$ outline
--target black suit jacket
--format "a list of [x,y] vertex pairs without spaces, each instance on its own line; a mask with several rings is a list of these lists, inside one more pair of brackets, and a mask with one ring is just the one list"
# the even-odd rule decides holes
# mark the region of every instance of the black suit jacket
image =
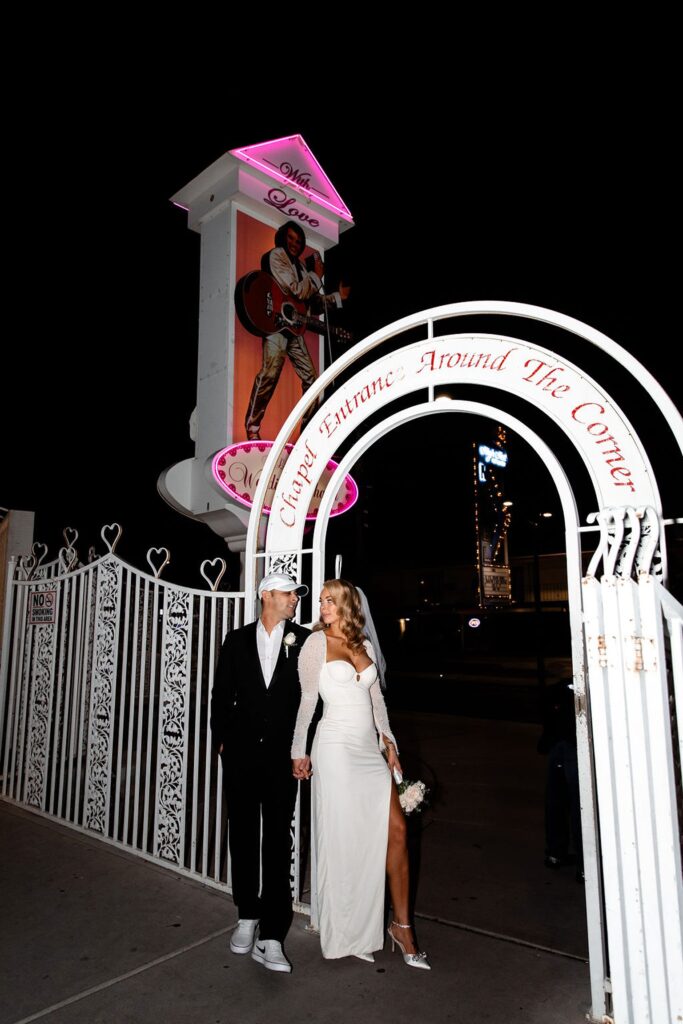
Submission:
[[301,696],[297,659],[310,631],[292,622],[286,622],[283,637],[295,633],[296,643],[287,647],[282,643],[270,686],[266,687],[258,654],[256,635],[257,622],[253,622],[228,634],[223,644],[215,674],[211,705],[211,725],[213,745],[217,751],[223,745],[225,758],[232,759],[233,753],[239,757],[267,754],[289,760],[295,723]]

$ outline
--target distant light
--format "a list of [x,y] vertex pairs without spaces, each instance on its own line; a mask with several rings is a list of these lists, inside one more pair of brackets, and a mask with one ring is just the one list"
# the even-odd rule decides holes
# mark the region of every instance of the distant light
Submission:
[[479,627],[481,624],[481,620],[476,617],[471,617],[468,622],[469,627],[474,629]]
[[550,512],[544,512],[540,514],[542,518],[551,518],[554,514]]
[[478,448],[478,452],[484,462],[503,468],[507,465],[508,460],[508,456],[506,452],[500,449],[492,448],[487,445],[481,444]]
[[513,506],[513,502],[509,500],[507,500],[502,503],[504,508],[508,508]]

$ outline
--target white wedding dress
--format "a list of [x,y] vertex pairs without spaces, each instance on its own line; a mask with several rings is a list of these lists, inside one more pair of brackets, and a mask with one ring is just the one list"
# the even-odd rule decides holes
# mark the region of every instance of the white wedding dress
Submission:
[[391,733],[370,643],[364,642],[373,663],[358,674],[348,661],[326,661],[327,647],[324,633],[320,630],[307,639],[298,662],[303,694],[292,746],[292,757],[304,756],[307,731],[320,693],[325,706],[312,748],[312,823],[317,865],[317,893],[322,953],[327,959],[374,952],[383,947],[384,896],[391,781],[390,771],[381,753],[383,734],[395,742]]

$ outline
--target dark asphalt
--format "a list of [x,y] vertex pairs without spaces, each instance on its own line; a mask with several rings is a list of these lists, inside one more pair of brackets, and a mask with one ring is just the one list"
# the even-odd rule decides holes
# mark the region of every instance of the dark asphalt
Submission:
[[406,774],[423,778],[433,790],[431,807],[410,825],[411,856],[416,878],[416,919],[420,945],[429,952],[433,972],[411,971],[386,947],[373,966],[355,960],[323,962],[316,935],[307,930],[307,919],[297,915],[286,945],[295,970],[291,976],[270,974],[249,959],[228,953],[228,930],[235,921],[235,909],[227,895],[24,810],[0,803],[2,863],[2,939],[0,945],[0,1023],[41,1020],[56,1024],[177,1024],[204,1024],[358,1020],[396,1024],[481,1021],[568,1024],[583,1022],[590,1001],[583,890],[570,867],[551,872],[543,867],[543,787],[545,759],[536,753],[538,725],[436,714],[395,712],[393,718]]

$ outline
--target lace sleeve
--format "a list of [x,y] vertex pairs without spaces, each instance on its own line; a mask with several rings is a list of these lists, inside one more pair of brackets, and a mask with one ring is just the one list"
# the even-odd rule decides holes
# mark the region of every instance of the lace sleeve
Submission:
[[[373,715],[376,727],[379,734],[379,742],[380,750],[384,750],[385,746],[383,736],[385,736],[393,742],[398,754],[398,746],[389,724],[388,714],[385,702],[382,693],[379,676],[377,678],[370,688],[370,693],[373,709]],[[365,640],[364,644],[367,654],[376,665],[376,656],[374,650],[370,641]]]
[[319,681],[326,654],[325,634],[319,631],[312,634],[306,641],[301,650],[298,663],[298,668],[302,694],[294,732],[291,754],[291,758],[299,758],[305,756],[308,729],[318,701]]

